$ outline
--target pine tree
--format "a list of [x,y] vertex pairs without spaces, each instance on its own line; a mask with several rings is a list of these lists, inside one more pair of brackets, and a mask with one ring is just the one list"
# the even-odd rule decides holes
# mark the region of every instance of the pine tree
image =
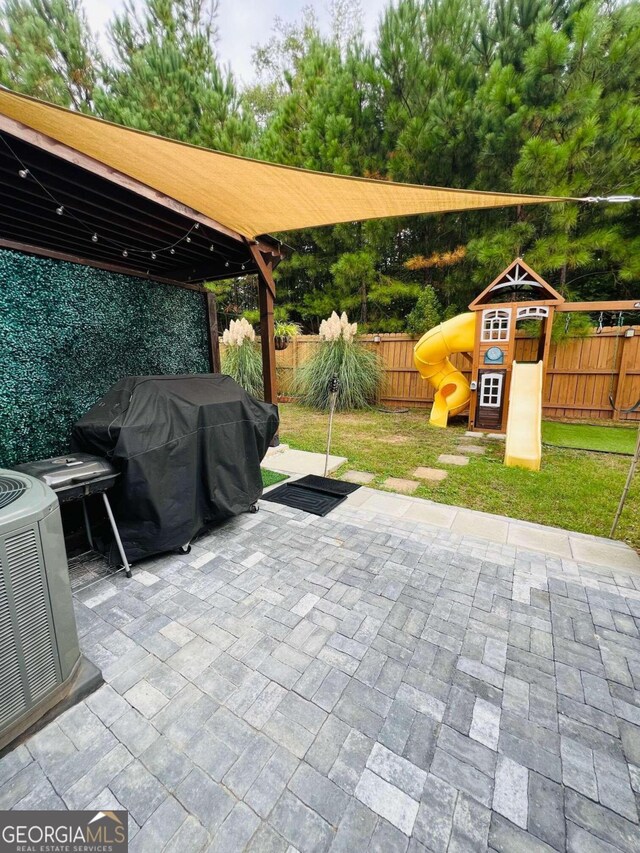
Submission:
[[104,66],[104,85],[96,96],[97,107],[104,117],[128,126],[224,151],[241,153],[251,146],[255,123],[244,110],[231,73],[220,68],[214,51],[216,0],[148,0],[140,12],[129,0],[122,14],[116,16],[108,27],[115,59]]
[[[617,193],[638,194],[640,150],[637,133],[640,54],[640,10],[637,4],[605,9],[591,3],[570,13],[560,30],[547,21],[538,25],[532,46],[525,52],[522,75],[514,76],[511,68],[496,68],[481,96],[486,102],[485,116],[494,116],[504,108],[504,76],[513,78],[511,124],[507,134],[516,153],[506,160],[512,167],[506,185],[516,191],[583,197]],[[527,260],[564,292],[569,294],[573,279],[580,279],[580,292],[587,298],[619,297],[625,290],[624,282],[636,281],[640,275],[638,225],[638,213],[629,205],[606,207],[569,204],[522,210],[497,232],[488,231],[468,247],[476,268],[476,279],[484,278],[518,254],[526,253]],[[490,143],[495,152],[497,133]]]
[[419,296],[413,309],[407,318],[406,328],[408,333],[420,338],[425,332],[439,324],[442,318],[442,309],[435,289],[431,286],[427,285]]
[[91,112],[100,56],[80,0],[0,0],[0,83],[16,91],[34,96],[56,104],[85,112]]
[[[308,14],[298,23],[268,43],[268,49],[258,50],[264,86],[266,63],[268,58],[267,86],[281,81],[274,107],[260,140],[259,155],[265,159],[322,171],[353,175],[381,175],[384,164],[381,147],[382,120],[378,82],[371,54],[363,47],[357,22],[359,3],[352,0],[334,4],[334,23],[329,36],[322,36],[314,17]],[[384,263],[386,239],[379,241],[380,229],[371,223],[356,223],[283,235],[298,251],[278,269],[278,288],[284,299],[296,306],[296,318],[312,329],[316,329],[321,319],[335,310],[359,311],[367,318],[370,299],[362,297],[363,275],[367,282],[365,289],[386,272]],[[348,282],[343,270],[359,266],[358,281]],[[367,258],[377,258],[373,269],[369,268]],[[357,21],[355,26],[347,26],[344,21]]]

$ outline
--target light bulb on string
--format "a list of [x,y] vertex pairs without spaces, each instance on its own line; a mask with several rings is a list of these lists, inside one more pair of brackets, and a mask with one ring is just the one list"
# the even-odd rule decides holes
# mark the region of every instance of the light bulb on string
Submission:
[[229,261],[226,261],[225,263],[225,267],[228,268],[230,266]]
[[241,268],[244,272],[245,268],[245,266],[246,265],[242,264]]
[[[55,197],[39,179],[25,166],[6,141],[3,136],[0,136],[0,141],[4,142],[9,149],[20,168],[17,171],[18,176],[22,179],[32,178],[53,203],[56,214],[59,216],[69,215],[89,231],[92,243],[98,243],[100,238],[97,232],[90,232],[88,223],[82,221],[82,219],[73,213],[68,214],[64,205],[59,203]],[[174,242],[174,246],[183,241],[190,243],[192,242],[191,233],[195,230],[200,229],[200,223],[197,222],[192,224],[184,236],[177,241]],[[165,251],[169,250],[171,254],[175,254],[175,250],[172,245],[160,247],[159,251]],[[131,250],[138,253],[144,253],[145,249],[135,248]],[[154,261],[157,257],[155,252],[148,252]],[[128,257],[128,250],[125,249],[122,253],[122,257]],[[210,251],[215,253],[215,246],[211,243]],[[110,239],[106,243],[113,243]]]
[[214,252],[214,246],[212,243],[209,248],[210,253],[211,252]]

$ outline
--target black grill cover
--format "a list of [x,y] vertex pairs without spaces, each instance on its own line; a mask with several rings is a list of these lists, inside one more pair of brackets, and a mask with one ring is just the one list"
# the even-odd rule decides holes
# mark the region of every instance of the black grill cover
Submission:
[[254,399],[230,377],[217,374],[129,377],[117,382],[95,406],[75,424],[72,437],[72,449],[109,457],[121,472],[121,478],[113,493],[112,505],[126,554],[132,560],[178,548],[188,542],[209,525],[248,510],[262,493],[260,464],[279,425],[277,406]]

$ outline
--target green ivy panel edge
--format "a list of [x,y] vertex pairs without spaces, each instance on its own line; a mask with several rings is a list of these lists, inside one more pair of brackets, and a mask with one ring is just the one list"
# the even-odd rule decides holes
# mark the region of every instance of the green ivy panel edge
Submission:
[[0,251],[0,467],[10,467],[20,463],[62,453],[68,449],[72,426],[115,382],[125,376],[209,372],[209,362],[205,308],[200,293],[67,262],[38,257],[9,250]]

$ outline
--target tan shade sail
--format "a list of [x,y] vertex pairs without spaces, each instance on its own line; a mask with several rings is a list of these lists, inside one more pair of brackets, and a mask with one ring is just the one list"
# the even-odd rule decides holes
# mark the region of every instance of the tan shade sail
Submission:
[[436,213],[570,200],[565,198],[472,191],[423,186],[334,175],[256,161],[185,144],[120,126],[0,89],[0,113],[159,191],[249,238],[262,234],[352,221],[417,214]]

